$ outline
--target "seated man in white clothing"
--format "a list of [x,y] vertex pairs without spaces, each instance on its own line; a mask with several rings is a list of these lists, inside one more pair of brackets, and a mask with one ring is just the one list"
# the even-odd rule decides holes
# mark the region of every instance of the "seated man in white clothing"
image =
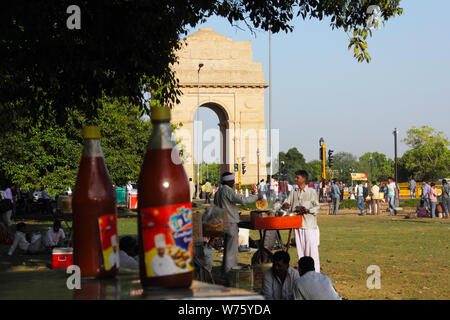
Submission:
[[318,272],[315,272],[314,259],[308,256],[303,256],[298,262],[300,277],[295,281],[294,290],[294,300],[342,300],[338,293],[336,291],[330,278],[323,274]]
[[56,247],[63,246],[63,243],[65,239],[65,234],[62,228],[61,227],[61,222],[57,220],[53,223],[53,227],[48,230],[44,238],[44,244],[47,248],[52,249]]
[[271,269],[267,270],[264,274],[262,284],[262,294],[269,300],[294,300],[294,286],[295,282],[299,277],[298,271],[289,266],[290,258],[289,254],[284,251],[277,251],[273,256],[273,265]]
[[139,269],[139,264],[136,258],[135,258],[138,254],[137,245],[137,241],[133,237],[129,236],[125,236],[120,239],[119,246],[120,250],[119,254],[120,264],[121,269],[122,268],[135,270]]
[[11,256],[18,247],[26,253],[28,254],[39,253],[43,251],[42,240],[42,236],[39,234],[35,234],[31,235],[30,241],[27,240],[26,227],[26,223],[18,223],[16,227],[16,232],[14,235],[14,240],[8,252],[8,255]]

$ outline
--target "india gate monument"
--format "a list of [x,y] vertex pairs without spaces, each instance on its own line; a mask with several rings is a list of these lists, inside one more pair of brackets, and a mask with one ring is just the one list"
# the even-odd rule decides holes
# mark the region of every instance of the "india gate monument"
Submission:
[[[245,162],[246,173],[241,175],[242,184],[250,184],[257,183],[259,162],[259,179],[266,179],[267,175],[266,164],[266,138],[268,134],[265,127],[264,108],[264,91],[268,84],[264,83],[264,75],[261,62],[253,62],[251,41],[235,41],[221,35],[209,28],[203,28],[184,39],[184,43],[178,54],[180,62],[174,66],[179,83],[179,89],[182,93],[179,103],[172,109],[172,122],[184,124],[175,133],[184,149],[183,154],[185,169],[188,177],[196,181],[196,160],[194,164],[194,116],[198,107],[211,109],[217,114],[219,121],[216,137],[203,137],[203,146],[210,144],[215,138],[216,152],[220,154],[221,174],[225,171],[234,172],[234,164]],[[239,175],[235,172],[237,183]],[[199,72],[199,63],[202,65]]]

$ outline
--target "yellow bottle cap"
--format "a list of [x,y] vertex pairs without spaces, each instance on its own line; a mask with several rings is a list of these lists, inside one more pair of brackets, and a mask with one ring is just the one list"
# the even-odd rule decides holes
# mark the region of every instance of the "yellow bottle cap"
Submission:
[[151,112],[151,120],[170,120],[171,116],[169,107],[161,107],[157,106],[159,107],[152,107]]
[[100,131],[99,127],[93,126],[86,126],[84,127],[83,128],[83,138],[86,139],[99,139],[100,137]]

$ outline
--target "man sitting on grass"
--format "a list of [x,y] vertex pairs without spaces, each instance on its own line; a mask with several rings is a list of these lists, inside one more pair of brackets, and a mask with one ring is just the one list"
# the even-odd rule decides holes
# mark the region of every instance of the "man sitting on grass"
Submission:
[[21,222],[16,225],[16,232],[14,236],[14,240],[8,252],[8,255],[11,256],[14,252],[18,245],[20,249],[21,249],[27,254],[39,253],[43,251],[42,240],[42,236],[39,234],[31,234],[28,241],[26,231],[26,224]]
[[417,217],[430,217],[430,214],[427,207],[425,205],[425,200],[423,199],[421,199],[419,204],[416,209],[416,213]]
[[338,293],[336,291],[330,278],[323,274],[315,271],[314,260],[308,256],[303,256],[298,262],[299,271],[300,277],[295,281],[294,288],[294,296],[295,300],[342,300]]
[[53,223],[53,227],[48,230],[45,236],[44,240],[44,244],[47,248],[52,249],[59,246],[62,246],[65,239],[65,234],[61,227],[61,222],[57,220]]
[[269,300],[294,300],[293,290],[295,281],[300,277],[298,271],[289,266],[290,258],[289,254],[284,251],[277,251],[273,256],[273,267],[264,273],[262,285],[262,294]]

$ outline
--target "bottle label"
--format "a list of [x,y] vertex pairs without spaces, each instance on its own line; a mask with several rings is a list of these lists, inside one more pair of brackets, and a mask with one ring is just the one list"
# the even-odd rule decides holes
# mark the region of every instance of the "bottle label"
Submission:
[[193,271],[192,258],[193,254],[192,241],[192,217],[191,202],[180,204],[141,209],[141,216],[143,241],[146,273],[147,277],[165,276]]
[[107,271],[111,270],[114,267],[119,268],[119,245],[117,227],[117,214],[108,214],[102,216],[98,219],[99,223],[100,233],[100,237],[102,252],[104,270]]

